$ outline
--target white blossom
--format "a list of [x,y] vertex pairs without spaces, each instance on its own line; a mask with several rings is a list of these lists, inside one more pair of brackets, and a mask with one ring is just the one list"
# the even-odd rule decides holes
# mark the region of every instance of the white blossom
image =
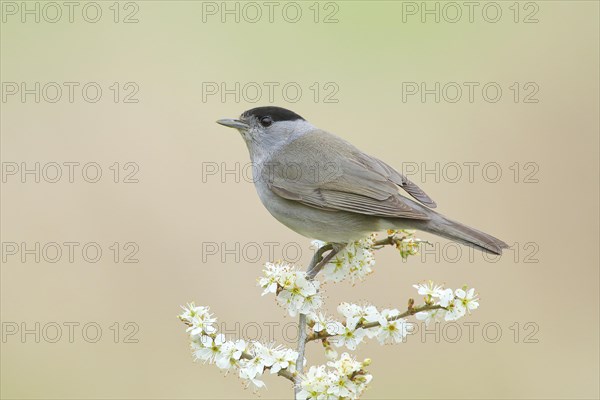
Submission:
[[232,367],[238,367],[240,359],[247,346],[244,340],[241,339],[234,342],[232,341],[227,341],[221,345],[221,350],[219,355],[216,359],[216,365],[221,369],[229,370]]
[[284,262],[278,262],[276,263],[266,262],[264,271],[264,277],[259,278],[259,286],[264,288],[262,295],[270,293],[276,293],[279,286],[283,286],[287,279],[290,279],[292,274],[293,266]]
[[400,311],[397,309],[384,309],[385,310],[382,310],[380,316],[386,319],[396,318],[400,315]]
[[218,334],[213,337],[209,336],[202,336],[199,341],[193,341],[192,345],[194,349],[194,354],[196,358],[205,362],[213,363],[216,358],[220,356],[221,347],[225,342],[225,336],[222,334]]
[[437,285],[431,281],[426,282],[428,283],[424,283],[413,285],[414,288],[417,289],[419,295],[425,296],[430,298],[433,297],[440,297],[442,291],[443,285]]
[[339,359],[328,362],[326,366],[322,365],[318,366],[311,366],[307,372],[302,378],[300,384],[301,391],[298,396],[299,399],[337,399],[341,398],[356,399],[363,393],[367,385],[373,377],[363,370],[364,364],[357,361],[350,357],[348,353],[343,353]]
[[239,373],[239,377],[242,379],[248,380],[248,386],[251,382],[256,388],[261,388],[265,386],[265,383],[261,380],[257,379],[257,369],[252,367],[244,367],[240,369]]
[[455,292],[456,297],[460,304],[454,306],[457,307],[463,308],[470,313],[472,309],[473,311],[479,307],[478,299],[475,294],[475,289],[471,288],[466,291],[462,289],[457,289]]
[[314,332],[320,332],[325,331],[329,335],[333,335],[338,334],[341,330],[342,324],[323,314],[319,312],[318,314],[313,314],[309,316],[309,320],[314,323],[313,328],[312,328]]
[[282,286],[282,289],[277,296],[277,300],[279,304],[287,308],[290,316],[295,316],[299,313],[307,314],[314,311],[322,304],[322,299],[318,293],[319,281],[311,281],[306,278],[303,272],[298,271],[287,278]]
[[375,259],[373,254],[372,247],[375,241],[375,234],[362,240],[347,244],[323,269],[324,280],[329,281],[338,282],[343,280],[348,277],[353,285],[357,281],[361,281],[365,279],[367,275],[373,272],[372,268],[375,264]]
[[340,324],[336,328],[339,333],[335,336],[331,337],[330,341],[337,347],[341,347],[344,346],[350,350],[355,350],[358,344],[362,342],[364,337],[366,333],[365,329],[361,328],[356,328],[356,324],[352,325],[348,324],[344,325]]
[[[359,324],[377,322],[381,319],[381,314],[376,307],[371,305],[361,306],[354,304],[346,303],[342,303],[338,306],[338,310],[346,319],[346,326],[356,326]],[[364,332],[367,337],[372,338],[376,336],[377,332],[371,329],[364,330]],[[383,310],[387,312],[391,310]]]
[[443,307],[443,309],[428,310],[417,313],[416,318],[422,321],[427,325],[433,321],[441,320],[442,318],[446,321],[456,321],[479,307],[479,301],[474,288],[467,289],[466,286],[460,289],[453,290],[449,288],[444,288],[440,285],[436,285],[431,281],[426,284],[417,284],[412,286],[417,289],[419,294],[426,296],[426,301],[428,305],[435,305]]
[[263,287],[263,295],[269,293],[276,293],[277,302],[289,311],[290,316],[296,316],[298,313],[307,314],[311,313],[320,308],[323,303],[322,297],[319,293],[319,281],[306,279],[306,272],[296,270],[294,266],[286,263],[279,262],[277,263],[266,263],[264,271],[264,276],[259,279],[259,286]]
[[418,254],[419,248],[421,243],[430,243],[414,237],[416,230],[400,230],[398,231],[390,231],[389,234],[396,234],[400,233],[402,237],[400,241],[395,244],[402,258],[406,259],[410,256]]
[[283,369],[289,369],[292,373],[295,369],[295,364],[299,353],[291,349],[281,349],[276,352],[274,362],[270,370],[272,374],[276,374]]
[[360,306],[356,304],[349,303],[343,302],[337,308],[338,312],[343,315],[346,319],[346,324],[348,325],[355,326],[364,318],[365,314],[365,310]]
[[377,338],[380,344],[391,343],[398,343],[402,342],[411,329],[411,324],[403,318],[397,319],[391,321],[384,317],[382,317],[380,321],[380,326],[377,332]]
[[336,369],[340,374],[344,375],[349,376],[362,369],[362,363],[361,363],[350,357],[348,353],[343,353],[339,360],[335,361],[331,361],[326,364],[331,367]]
[[311,366],[303,378],[300,383],[301,390],[298,394],[297,398],[302,400],[309,399],[319,399],[324,398],[330,385],[332,380],[327,371],[325,366],[321,365],[322,366]]
[[338,399],[343,398],[357,398],[351,395],[357,390],[355,383],[346,375],[337,374],[332,372],[333,377],[331,385],[328,389],[327,394],[332,395],[333,397]]
[[194,337],[199,337],[202,335],[210,335],[216,332],[216,328],[215,325],[217,321],[209,311],[209,307],[197,306],[193,302],[181,307],[185,311],[178,317],[189,325],[187,331]]
[[448,304],[446,312],[444,316],[445,321],[456,321],[462,317],[466,314],[466,310],[458,299],[453,299],[451,303]]
[[258,355],[249,360],[243,360],[240,363],[239,377],[248,380],[252,383],[257,387],[262,387],[265,383],[256,378],[263,374],[265,367],[265,360],[259,355]]
[[427,327],[432,322],[436,322],[440,321],[444,319],[444,315],[446,311],[442,309],[434,309],[432,310],[422,311],[417,313],[415,316],[417,320],[424,321]]
[[454,293],[452,289],[448,288],[448,289],[441,290],[439,293],[439,299],[438,304],[443,307],[448,307],[452,302],[453,304],[454,297]]

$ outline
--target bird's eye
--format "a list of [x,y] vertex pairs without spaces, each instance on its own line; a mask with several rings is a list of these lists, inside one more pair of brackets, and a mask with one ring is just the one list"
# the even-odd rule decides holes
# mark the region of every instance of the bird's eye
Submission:
[[271,117],[267,116],[260,118],[260,123],[263,127],[267,127],[271,125],[272,123],[273,122]]

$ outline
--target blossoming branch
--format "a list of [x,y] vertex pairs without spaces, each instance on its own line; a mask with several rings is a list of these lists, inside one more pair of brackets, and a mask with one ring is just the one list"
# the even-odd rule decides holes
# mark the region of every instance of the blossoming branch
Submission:
[[[373,305],[360,305],[344,302],[337,307],[338,319],[319,311],[323,305],[319,281],[315,277],[320,271],[324,282],[350,280],[352,284],[363,280],[372,272],[375,261],[373,251],[388,245],[395,246],[403,258],[416,254],[422,241],[414,237],[414,231],[390,231],[386,239],[377,242],[375,235],[340,248],[320,242],[312,242],[318,251],[306,272],[287,262],[267,263],[257,284],[263,289],[262,295],[274,294],[278,304],[287,310],[291,317],[299,316],[299,337],[297,350],[270,343],[262,343],[258,341],[228,340],[217,330],[217,320],[207,306],[186,305],[179,317],[186,325],[195,359],[214,365],[226,372],[234,370],[242,380],[258,389],[266,386],[263,377],[267,373],[284,377],[294,383],[295,399],[318,399],[359,398],[373,378],[366,369],[372,360],[357,361],[347,351],[339,355],[336,349],[353,350],[367,339],[376,339],[380,344],[403,343],[414,328],[407,318],[412,316],[428,325],[433,321],[456,321],[479,307],[478,299],[473,288],[463,287],[455,290],[430,282],[412,285],[423,298],[423,304],[416,306],[414,300],[409,299],[407,310],[391,309],[379,309]],[[321,340],[328,360],[326,365],[310,366],[306,371],[305,343]]]

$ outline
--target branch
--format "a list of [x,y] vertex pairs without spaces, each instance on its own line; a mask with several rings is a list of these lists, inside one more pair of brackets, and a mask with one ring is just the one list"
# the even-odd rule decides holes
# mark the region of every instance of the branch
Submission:
[[[292,373],[286,368],[287,369],[282,369],[276,374],[283,377],[293,382],[295,382],[295,375]],[[252,360],[254,357],[250,354],[246,352],[242,352],[241,358],[249,360]],[[265,369],[270,369],[270,367],[265,367]]]
[[[305,314],[300,314],[299,319],[299,326],[298,349],[298,356],[296,362],[296,371],[301,374],[303,371],[304,363],[305,345],[307,341],[307,336],[306,327],[307,327]],[[296,400],[301,389],[301,387],[297,381],[294,387],[294,392],[295,398]]]
[[[291,372],[286,368],[287,369],[281,369],[278,373],[277,375],[281,376],[293,382],[295,382],[295,374]],[[240,357],[242,359],[251,360],[255,357],[251,355],[252,354],[243,351]],[[181,321],[187,326],[191,326],[191,324],[186,321],[182,320]],[[214,334],[210,334],[205,336],[211,336],[213,339],[217,336]],[[270,369],[270,367],[265,367],[265,369]]]
[[[419,312],[432,310],[443,309],[447,309],[440,305],[424,305],[416,308],[412,306],[414,304],[414,300],[410,299],[408,309],[403,313],[397,316],[392,317],[388,318],[388,321],[393,321],[413,315]],[[339,336],[335,334],[329,334],[324,330],[320,332],[313,332],[306,338],[306,342],[314,341],[315,340],[324,339],[328,337]],[[357,324],[356,329],[360,328],[367,329],[377,327],[381,325],[380,323],[375,321],[376,322],[368,322],[370,323],[361,322]]]
[[[313,257],[307,269],[307,280],[313,280],[326,264],[340,251],[346,246],[342,245],[328,243],[319,248]],[[301,313],[299,317],[298,357],[296,363],[296,370],[299,374],[303,373],[305,350],[306,341],[308,341],[306,329],[307,328],[306,315]],[[298,394],[301,390],[301,386],[297,383],[295,386],[295,397],[297,398]],[[329,252],[324,258],[323,255],[327,250]]]
[[[300,330],[304,332],[304,340],[300,341],[300,336],[299,340],[298,350],[299,356],[296,362],[296,372],[291,372],[289,368],[281,369],[277,374],[277,375],[285,378],[295,384],[295,394],[299,393],[300,389],[297,380],[298,374],[302,373],[303,367],[305,344],[312,341],[337,335],[329,335],[326,331],[318,332],[320,333],[314,332],[307,336],[306,333],[306,315],[300,313]],[[410,298],[408,310],[398,316],[389,318],[388,321],[392,321],[412,315],[422,311],[441,309],[447,309],[439,305],[426,305],[415,308],[411,306],[415,302]],[[376,327],[381,325],[377,322],[366,323],[362,322],[357,325],[357,328],[367,329]],[[250,353],[242,352],[240,359],[252,360],[254,358]],[[186,326],[192,326],[187,321],[181,320]],[[206,335],[213,337],[214,340],[215,335]],[[302,355],[300,358],[300,349],[302,351]],[[265,367],[265,369],[270,369],[270,367]]]
[[[295,383],[295,398],[301,390],[301,388],[297,381],[297,376],[303,372],[305,348],[306,343],[308,340],[306,330],[307,326],[305,314],[299,314],[298,356],[296,362],[296,373],[289,372],[289,368],[279,370],[278,375],[283,377]],[[335,244],[328,243],[319,248],[313,257],[307,269],[307,279],[312,280],[335,255],[345,247],[345,245]],[[241,358],[249,360],[255,358],[250,354],[243,351]],[[323,254],[329,250],[329,252],[324,258]],[[190,326],[190,324],[182,320],[186,325]],[[208,335],[213,337],[214,340],[214,335]],[[269,367],[264,368],[269,370]]]
[[[392,231],[388,231],[388,236],[384,239],[379,240],[374,242],[372,248],[376,250],[380,249],[387,245],[392,245],[398,248],[402,244],[403,240],[410,236],[403,235],[399,237],[396,232]],[[425,243],[429,243],[424,241],[423,241]]]

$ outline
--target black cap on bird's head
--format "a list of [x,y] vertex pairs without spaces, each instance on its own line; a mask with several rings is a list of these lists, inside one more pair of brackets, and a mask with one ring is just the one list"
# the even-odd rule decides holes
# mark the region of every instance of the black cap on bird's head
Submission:
[[259,124],[265,129],[275,122],[294,121],[305,121],[304,118],[292,111],[284,108],[273,106],[265,106],[251,109],[242,113],[239,119],[224,119],[217,121],[219,124],[238,129],[248,129],[253,122]]
[[244,112],[241,116],[243,118],[254,117],[260,120],[261,118],[266,117],[270,117],[273,122],[286,121],[304,120],[304,118],[292,111],[284,108],[273,106],[267,106],[263,107],[259,107],[248,110]]

